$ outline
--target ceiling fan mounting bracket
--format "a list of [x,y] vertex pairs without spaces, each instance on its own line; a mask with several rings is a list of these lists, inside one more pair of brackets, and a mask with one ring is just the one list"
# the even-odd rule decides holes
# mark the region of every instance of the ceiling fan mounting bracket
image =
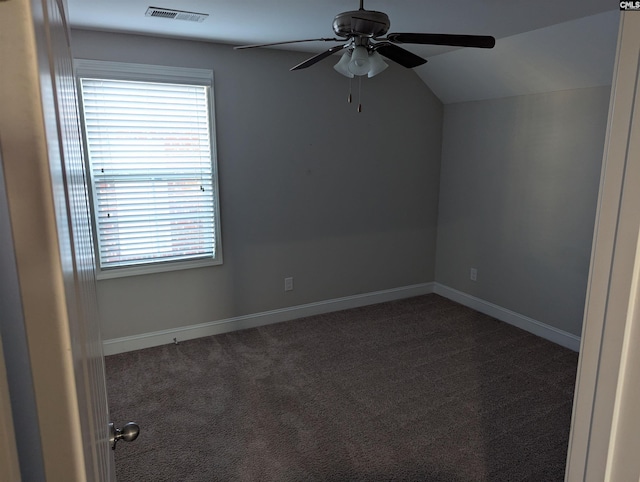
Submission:
[[388,16],[383,12],[364,10],[358,10],[354,11],[349,11],[338,14],[333,21],[333,29],[336,35],[344,38],[357,37],[375,38],[380,37],[386,34],[390,26],[390,21]]

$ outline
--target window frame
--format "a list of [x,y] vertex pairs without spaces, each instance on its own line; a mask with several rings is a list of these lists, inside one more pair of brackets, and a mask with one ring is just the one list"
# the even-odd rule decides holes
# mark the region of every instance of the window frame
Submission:
[[[96,267],[96,276],[98,280],[132,276],[219,265],[223,264],[218,171],[213,76],[213,70],[117,62],[82,59],[74,59],[74,65],[77,93],[79,101],[79,112],[85,168],[88,188]],[[99,245],[99,234],[97,226],[95,208],[97,202],[84,125],[84,102],[82,96],[81,78],[168,83],[205,86],[208,94],[208,110],[210,134],[211,169],[213,194],[215,256],[197,259],[161,261],[154,261],[127,266],[103,268],[101,264]]]

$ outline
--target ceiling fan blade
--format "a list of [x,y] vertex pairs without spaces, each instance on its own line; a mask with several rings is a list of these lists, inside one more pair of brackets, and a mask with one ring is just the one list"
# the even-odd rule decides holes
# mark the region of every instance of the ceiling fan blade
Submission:
[[344,45],[336,46],[329,49],[308,59],[297,65],[291,68],[290,71],[299,70],[309,67],[338,51],[342,50],[347,44]]
[[403,48],[393,44],[385,42],[381,42],[374,46],[374,50],[391,60],[407,68],[413,68],[425,64],[427,60]]
[[464,47],[487,48],[493,48],[495,45],[495,38],[491,36],[471,35],[443,34],[417,33],[392,33],[387,35],[387,39],[391,42],[396,43],[426,44]]
[[297,40],[276,42],[270,43],[258,44],[235,46],[234,49],[238,50],[243,49],[247,49],[265,47],[288,44],[297,43],[309,42],[324,41],[326,42],[331,41],[343,42],[345,39],[331,38],[318,38],[316,39],[311,39]]

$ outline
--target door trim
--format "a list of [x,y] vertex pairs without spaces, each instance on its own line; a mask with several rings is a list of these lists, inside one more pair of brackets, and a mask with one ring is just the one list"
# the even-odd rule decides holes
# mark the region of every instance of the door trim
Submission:
[[[633,421],[615,418],[614,413],[627,383],[620,374],[624,367],[622,354],[632,332],[630,328],[634,322],[633,311],[638,295],[634,288],[640,261],[638,253],[640,214],[637,207],[640,203],[640,147],[637,141],[633,144],[633,135],[638,136],[638,127],[631,127],[640,120],[640,108],[638,100],[640,85],[640,13],[622,13],[614,73],[596,222],[583,328],[581,355],[579,361],[566,474],[567,482],[619,480],[611,477],[615,432],[617,426]],[[636,442],[640,442],[640,434],[636,434]]]

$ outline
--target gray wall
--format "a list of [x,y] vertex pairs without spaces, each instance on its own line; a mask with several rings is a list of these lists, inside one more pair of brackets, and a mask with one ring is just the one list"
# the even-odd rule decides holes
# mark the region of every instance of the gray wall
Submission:
[[[200,323],[333,298],[427,282],[434,280],[436,229],[443,106],[413,71],[393,65],[376,78],[362,80],[363,113],[357,114],[354,104],[346,104],[349,81],[333,71],[330,59],[304,71],[289,72],[289,68],[311,55],[270,50],[236,51],[227,46],[197,42],[84,31],[72,31],[74,57],[81,58],[203,68],[211,68],[214,72],[224,265],[220,266],[99,281],[98,287],[103,339],[109,339]],[[295,291],[284,293],[283,280],[287,275],[295,278]],[[357,80],[353,95],[357,100]]]
[[[436,281],[448,286],[574,334],[580,336],[584,305],[610,91],[609,86],[456,104],[445,106],[442,155],[436,268]],[[470,267],[478,268],[478,278],[475,283],[469,279]]]

